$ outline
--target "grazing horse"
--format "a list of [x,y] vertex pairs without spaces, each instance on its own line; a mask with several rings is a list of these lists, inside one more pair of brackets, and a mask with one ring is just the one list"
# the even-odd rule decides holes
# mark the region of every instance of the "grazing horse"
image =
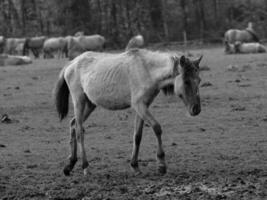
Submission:
[[57,53],[58,57],[59,58],[64,56],[64,52],[66,48],[66,46],[67,40],[63,37],[56,37],[54,38],[50,38],[46,40],[45,41],[43,47],[44,54],[44,58],[52,58],[54,57],[54,53]]
[[26,39],[24,38],[7,38],[5,42],[5,47],[4,52],[7,54],[14,54],[12,55],[16,54],[16,52],[17,50],[22,48],[23,49],[22,47],[24,46]]
[[142,35],[137,35],[133,37],[132,37],[128,43],[126,47],[126,50],[133,48],[142,48],[144,45],[144,39]]
[[255,32],[252,30],[247,29],[243,30],[233,29],[231,29],[227,31],[224,36],[224,41],[232,44],[236,42],[237,41],[249,43],[247,42],[259,42],[259,39]]
[[100,35],[96,34],[94,35],[90,35],[88,36],[84,35],[76,37],[72,37],[68,42],[68,56],[71,61],[73,59],[77,56],[85,52],[86,51],[102,51],[105,46],[105,43],[106,41],[104,37]]
[[41,36],[37,37],[27,38],[24,45],[23,51],[23,55],[27,55],[29,51],[30,50],[31,50],[35,58],[38,58],[40,53],[43,48],[44,43],[47,37],[45,36]]
[[161,126],[149,111],[149,106],[162,89],[165,94],[175,94],[182,99],[189,113],[193,116],[198,115],[201,110],[199,87],[200,80],[199,75],[199,64],[202,57],[196,60],[192,61],[184,56],[178,57],[169,53],[155,52],[142,49],[131,49],[131,50],[118,54],[94,52],[86,52],[76,58],[63,68],[60,73],[59,78],[54,91],[57,111],[61,120],[67,115],[69,94],[71,95],[74,107],[74,117],[70,122],[70,144],[71,152],[68,165],[64,167],[64,174],[69,175],[77,160],[77,141],[81,152],[82,162],[82,167],[86,176],[88,164],[84,144],[84,132],[83,123],[95,109],[97,106],[111,110],[119,110],[131,107],[136,111],[134,133],[133,148],[131,162],[131,166],[135,173],[141,173],[138,166],[138,155],[144,122],[148,123],[152,128],[157,138],[158,145],[157,150],[158,169],[160,173],[166,173],[165,154],[163,149],[161,137],[162,133]]
[[247,28],[243,30],[233,29],[227,30],[224,36],[225,50],[226,54],[228,49],[229,51],[229,45],[227,44],[234,44],[235,42],[248,43],[255,42],[259,42],[259,38],[255,31],[254,31],[252,22],[249,22]]

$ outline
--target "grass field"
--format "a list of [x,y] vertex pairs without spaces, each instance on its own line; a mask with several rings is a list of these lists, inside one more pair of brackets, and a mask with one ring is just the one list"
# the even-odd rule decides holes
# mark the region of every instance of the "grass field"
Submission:
[[72,115],[72,111],[66,120],[60,123],[55,110],[52,97],[52,90],[60,70],[68,60],[34,60],[32,65],[18,66],[8,66],[0,68],[0,115],[8,114],[12,123],[0,123],[0,199],[82,199],[86,200],[93,199],[119,200],[134,199],[231,199],[235,200],[244,199],[267,199],[267,54],[233,55],[224,55],[222,48],[213,48],[199,49],[189,51],[194,54],[202,53],[204,57],[201,66],[210,68],[201,72],[202,81],[200,90],[201,94],[202,112],[198,117],[187,117],[185,108],[182,102],[173,97],[166,97],[160,94],[152,105],[150,110],[161,124],[163,129],[163,139],[168,167],[168,173],[163,176],[157,174],[156,159],[156,139],[150,127],[145,127],[139,157],[143,174],[139,176],[134,176],[129,166],[132,144],[134,111],[130,109],[116,112],[108,111],[98,108],[90,117],[85,124],[86,130],[85,140],[87,155],[90,165],[90,175],[83,177],[80,159],[70,177],[65,177],[62,171],[69,153],[69,120]]

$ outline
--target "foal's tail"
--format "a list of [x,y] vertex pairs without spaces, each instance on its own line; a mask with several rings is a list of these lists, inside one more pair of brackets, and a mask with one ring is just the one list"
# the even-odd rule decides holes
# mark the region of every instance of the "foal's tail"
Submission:
[[59,115],[60,120],[62,120],[66,117],[68,113],[69,99],[69,89],[64,77],[64,73],[65,69],[64,67],[63,69],[60,73],[59,78],[56,84],[54,91],[55,102],[57,111]]

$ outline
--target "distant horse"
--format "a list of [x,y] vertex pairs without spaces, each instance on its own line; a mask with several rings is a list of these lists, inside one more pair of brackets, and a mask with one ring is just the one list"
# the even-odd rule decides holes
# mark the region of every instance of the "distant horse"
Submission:
[[55,53],[56,54],[58,55],[58,58],[62,58],[64,56],[64,52],[66,48],[67,42],[65,38],[63,37],[53,37],[55,38],[50,38],[46,40],[45,41],[43,46],[44,58],[53,58]]
[[225,46],[225,53],[230,54],[247,53],[262,53],[266,52],[266,50],[265,46],[259,43],[253,42],[255,43],[243,43],[238,41],[233,44],[227,43],[226,41]]
[[17,45],[14,50],[14,55],[23,55],[24,43],[21,43],[17,44]]
[[131,161],[131,166],[135,173],[140,173],[138,165],[138,155],[144,122],[148,123],[152,128],[157,138],[158,144],[157,152],[158,168],[160,173],[166,173],[165,154],[163,149],[161,137],[162,131],[160,125],[150,112],[148,108],[161,89],[166,94],[174,94],[181,98],[190,114],[194,116],[199,114],[201,110],[199,87],[200,80],[199,75],[199,64],[202,57],[196,60],[192,61],[184,56],[178,57],[169,53],[155,52],[142,49],[131,49],[131,50],[118,54],[91,52],[87,52],[77,57],[61,70],[55,89],[55,100],[57,111],[61,120],[66,117],[68,110],[68,104],[69,94],[71,94],[74,107],[75,116],[70,123],[70,144],[71,152],[68,165],[64,167],[64,174],[69,175],[77,160],[77,141],[81,151],[83,174],[87,174],[88,163],[84,146],[84,132],[83,123],[94,110],[98,106],[111,110],[119,110],[131,107],[136,111],[134,134],[134,143]]
[[142,48],[144,45],[144,39],[142,35],[137,35],[133,37],[132,37],[128,43],[126,47],[126,50],[133,48]]
[[251,30],[245,29],[246,30],[231,29],[227,31],[224,36],[224,41],[228,42],[232,44],[237,41],[249,43],[247,42],[259,42],[259,39],[255,32]]
[[249,22],[247,28],[242,30],[235,29],[231,29],[227,31],[226,32],[224,36],[225,50],[226,54],[227,48],[227,44],[233,44],[236,42],[248,43],[255,42],[259,42],[259,38],[255,31],[254,31],[252,22]]
[[24,45],[23,51],[23,55],[27,55],[29,51],[30,50],[31,50],[35,58],[38,58],[41,51],[42,51],[43,47],[43,45],[47,37],[45,36],[41,36],[37,37],[27,38]]
[[235,52],[238,53],[262,53],[266,52],[266,48],[262,44],[258,43],[245,43],[237,42],[234,44],[235,50]]
[[21,65],[28,64],[32,63],[32,61],[30,57],[26,56],[10,55],[4,54],[0,54],[0,66],[11,65]]
[[105,43],[106,41],[104,37],[100,35],[96,34],[94,35],[90,35],[88,36],[84,35],[77,37],[73,37],[69,40],[68,47],[68,56],[70,60],[74,59],[77,56],[81,54],[86,51],[102,51],[105,46]]
[[17,46],[24,46],[26,39],[27,38],[7,38],[5,41],[4,53],[9,54],[14,54],[12,55],[16,54],[16,52],[17,50],[15,49],[22,48]]

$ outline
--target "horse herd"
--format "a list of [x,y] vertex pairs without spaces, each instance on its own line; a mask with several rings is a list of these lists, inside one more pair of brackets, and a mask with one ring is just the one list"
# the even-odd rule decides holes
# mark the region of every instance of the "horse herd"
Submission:
[[55,37],[49,38],[45,36],[40,36],[28,38],[5,38],[2,36],[0,36],[0,48],[3,53],[10,55],[28,55],[31,51],[35,58],[38,58],[42,52],[44,58],[53,58],[56,54],[58,58],[63,57],[68,57],[72,59],[78,55],[86,51],[101,51],[104,47],[105,43],[105,39],[103,36],[95,34],[97,35],[89,35],[91,36],[83,35],[78,35],[62,37]]
[[[39,58],[42,53],[44,58],[52,58],[56,56],[60,58],[68,57],[70,61],[77,56],[87,51],[102,51],[105,47],[106,41],[105,37],[98,34],[92,35],[86,35],[82,32],[77,32],[74,36],[57,37],[53,37],[49,38],[45,36],[40,36],[25,38],[6,38],[0,35],[0,53],[1,55],[0,64],[5,62],[7,64],[19,64],[24,62],[26,64],[32,62],[30,58],[24,56],[29,56],[30,51],[35,58]],[[225,32],[224,37],[225,54],[250,53],[263,53],[267,51],[264,45],[260,43],[260,39],[254,30],[251,22],[249,22],[248,27],[242,30],[235,29],[231,29]],[[130,39],[127,46],[126,45],[126,50],[130,48],[137,47],[139,48],[144,46],[144,41],[143,36],[137,35]],[[4,61],[1,61],[5,58],[9,58]],[[18,55],[24,55],[22,57]]]

